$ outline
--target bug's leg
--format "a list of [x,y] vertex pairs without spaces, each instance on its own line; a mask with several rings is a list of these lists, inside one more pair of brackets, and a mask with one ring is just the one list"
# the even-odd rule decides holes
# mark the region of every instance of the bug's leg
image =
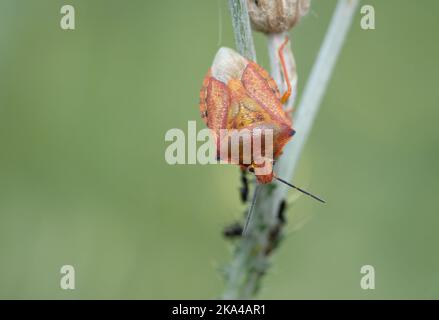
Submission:
[[289,40],[287,35],[284,42],[281,46],[280,46],[278,51],[279,57],[281,63],[282,69],[287,86],[287,91],[283,94],[281,98],[281,102],[282,104],[286,103],[291,95],[292,89],[290,81],[288,75],[288,73],[283,52],[284,49]]
[[247,175],[247,171],[245,168],[241,168],[241,186],[239,190],[240,190],[240,197],[242,202],[245,203],[247,202],[248,198],[249,189],[249,185]]

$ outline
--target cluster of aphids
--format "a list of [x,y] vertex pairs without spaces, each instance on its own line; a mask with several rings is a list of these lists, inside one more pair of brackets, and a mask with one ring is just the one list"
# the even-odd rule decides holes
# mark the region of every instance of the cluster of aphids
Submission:
[[[275,225],[272,229],[269,234],[269,245],[266,249],[265,254],[270,254],[276,245],[279,239],[281,230],[286,223],[286,212],[287,204],[285,200],[282,200],[279,207],[277,215],[279,223]],[[235,222],[228,226],[223,229],[223,236],[228,239],[237,239],[241,237],[243,233],[243,226],[240,222]],[[245,171],[241,176],[242,185],[240,189],[240,195],[242,203],[246,203],[248,199],[248,189],[249,189],[247,177]],[[244,213],[246,216],[247,212]]]
[[[279,223],[274,226],[269,232],[268,241],[267,247],[265,248],[264,255],[270,255],[277,246],[281,239],[281,231],[286,222],[285,214],[286,208],[286,202],[287,201],[283,200],[280,205],[278,212]],[[236,222],[228,226],[223,229],[223,234],[225,238],[233,240],[242,238],[243,228],[243,224]]]

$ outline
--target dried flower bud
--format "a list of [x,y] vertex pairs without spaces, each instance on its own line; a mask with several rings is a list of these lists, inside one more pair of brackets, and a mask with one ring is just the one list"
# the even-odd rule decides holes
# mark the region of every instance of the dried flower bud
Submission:
[[252,24],[254,29],[266,33],[279,33],[287,31],[297,24],[301,17],[305,15],[309,9],[311,0],[247,0],[248,4],[248,9]]

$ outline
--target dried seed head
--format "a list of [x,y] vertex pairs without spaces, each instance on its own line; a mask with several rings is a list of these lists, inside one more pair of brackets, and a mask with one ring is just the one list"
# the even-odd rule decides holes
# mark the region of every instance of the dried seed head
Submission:
[[311,0],[247,0],[248,4],[248,9],[252,24],[254,29],[266,33],[280,33],[288,30],[297,24],[301,17],[305,15],[309,9]]

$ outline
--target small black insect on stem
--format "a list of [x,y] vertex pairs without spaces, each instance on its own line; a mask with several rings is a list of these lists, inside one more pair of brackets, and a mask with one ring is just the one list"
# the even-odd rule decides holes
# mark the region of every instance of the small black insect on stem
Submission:
[[278,212],[278,218],[279,222],[270,230],[269,235],[268,242],[267,246],[265,250],[265,254],[268,256],[269,255],[275,250],[279,243],[282,237],[281,231],[286,222],[286,218],[285,213],[287,205],[286,201],[282,200],[279,207]]
[[223,232],[223,236],[226,238],[231,239],[241,237],[243,230],[243,226],[238,222],[236,222],[224,228]]
[[286,222],[286,218],[285,213],[287,205],[286,201],[284,200],[282,200],[279,207],[278,212],[278,217],[279,221],[281,224],[285,224]]
[[241,184],[242,184],[239,190],[240,190],[240,198],[243,203],[246,203],[248,200],[249,189],[249,185],[247,175],[247,171],[245,170],[241,170]]

